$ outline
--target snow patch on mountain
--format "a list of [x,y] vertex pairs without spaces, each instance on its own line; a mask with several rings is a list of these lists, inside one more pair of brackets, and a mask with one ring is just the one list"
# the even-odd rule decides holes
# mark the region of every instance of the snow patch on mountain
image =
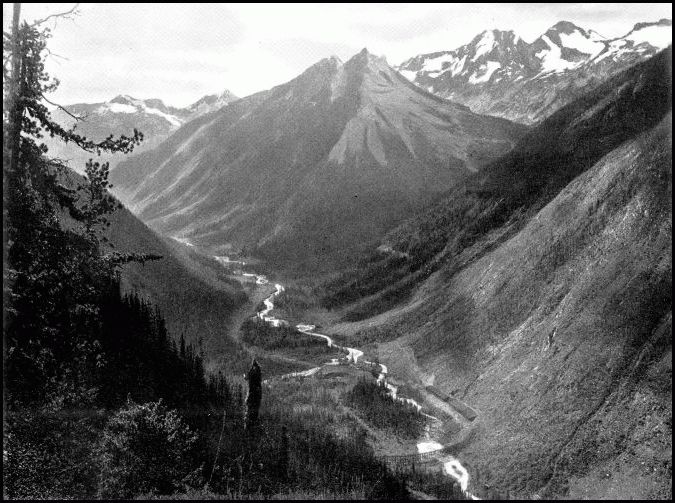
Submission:
[[407,80],[412,81],[410,82],[414,81],[417,75],[417,71],[405,70],[401,69],[403,70],[399,70],[399,73],[404,76]]
[[425,60],[422,71],[431,72],[440,72],[443,68],[443,63],[452,63],[457,59],[452,54],[448,53],[437,57]]
[[451,66],[450,68],[451,74],[453,76],[458,74],[464,69],[466,62],[467,58],[467,54],[460,59],[455,60]]
[[187,110],[189,113],[188,120],[220,109],[233,101],[238,100],[237,96],[236,96],[227,90],[220,94],[206,95],[188,107]]
[[563,33],[560,34],[561,44],[565,47],[575,49],[582,53],[587,54],[593,57],[603,50],[605,46],[601,39],[593,37],[585,37],[580,31],[575,31],[569,34]]
[[633,31],[624,37],[625,40],[632,41],[635,46],[643,43],[647,43],[660,49],[664,49],[672,44],[672,27],[664,25],[654,25]]
[[672,44],[672,37],[671,24],[669,20],[663,20],[653,24],[639,23],[626,35],[608,42],[605,51],[600,53],[594,61],[596,63],[610,57],[616,61],[625,55],[634,52],[642,53],[647,51],[651,47],[661,51]]
[[94,111],[98,114],[104,114],[109,112],[114,113],[137,113],[137,108],[131,105],[119,103],[106,103],[101,106]]
[[548,49],[544,49],[534,55],[541,60],[541,69],[540,74],[544,74],[553,72],[558,73],[576,67],[579,63],[569,61],[563,58],[561,48],[556,44],[546,35],[542,35],[541,39],[548,45]]
[[481,39],[476,47],[476,51],[471,61],[476,61],[479,57],[490,52],[494,48],[495,44],[495,39],[493,31],[484,31]]
[[144,106],[143,111],[148,114],[157,115],[164,118],[174,126],[179,127],[183,123],[178,117],[163,112],[157,109]]
[[493,73],[501,67],[500,63],[496,61],[488,61],[480,67],[480,71],[483,73],[479,75],[480,72],[478,72],[470,77],[469,80],[470,83],[475,84],[481,83],[489,81]]
[[[116,114],[129,114],[142,113],[159,116],[165,119],[173,126],[178,127],[183,124],[183,120],[175,115],[169,114],[158,109],[147,105],[145,101],[133,98],[127,95],[115,97],[111,102],[104,103],[94,110],[97,115],[104,115],[109,113]],[[151,100],[155,103],[163,105],[159,100]]]

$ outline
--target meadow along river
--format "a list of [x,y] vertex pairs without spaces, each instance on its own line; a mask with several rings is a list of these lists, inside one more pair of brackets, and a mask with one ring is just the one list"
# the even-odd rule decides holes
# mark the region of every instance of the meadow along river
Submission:
[[[346,360],[355,364],[361,359],[362,363],[369,366],[379,365],[380,369],[377,381],[384,384],[390,396],[396,400],[413,405],[422,414],[432,421],[440,421],[436,417],[422,412],[422,406],[412,398],[399,397],[397,387],[387,382],[388,369],[385,364],[371,362],[364,359],[364,352],[356,348],[337,345],[330,336],[316,332],[313,324],[297,324],[295,328],[302,333],[325,340],[327,345],[339,351],[346,353]],[[466,495],[473,499],[480,499],[468,492],[469,480],[469,473],[459,460],[452,456],[443,452],[444,445],[431,438],[428,427],[424,439],[417,444],[418,454],[438,452],[437,460],[443,465],[444,473],[456,480]],[[288,321],[274,317],[270,314],[274,308],[274,299],[284,291],[284,287],[280,284],[274,284],[274,292],[264,300],[265,308],[257,313],[258,318],[275,327],[291,325]],[[295,377],[309,377],[320,371],[323,366],[338,365],[339,359],[335,358],[321,366],[298,372],[281,375],[281,379]],[[254,279],[257,285],[268,285],[269,281],[266,276],[253,273],[242,272],[242,276]],[[216,260],[224,266],[237,265],[244,266],[245,262],[230,259],[226,256],[213,256]],[[185,244],[192,245],[183,240],[179,240]]]

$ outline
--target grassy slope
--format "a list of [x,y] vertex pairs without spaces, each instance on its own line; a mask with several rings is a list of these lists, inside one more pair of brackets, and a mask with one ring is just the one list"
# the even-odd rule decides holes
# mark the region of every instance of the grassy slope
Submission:
[[[439,267],[415,292],[408,304],[363,322],[335,327],[344,334],[367,330],[407,335],[380,345],[381,357],[395,375],[408,375],[457,395],[480,412],[481,432],[460,455],[476,468],[473,481],[523,494],[595,496],[668,497],[671,493],[670,341],[672,180],[672,121],[669,109],[670,51],[661,58],[632,69],[555,115],[528,138],[537,144],[523,146],[505,157],[502,173],[497,164],[467,197],[448,201],[447,213],[421,217],[447,227]],[[494,214],[490,202],[513,208],[483,228],[465,224]],[[398,250],[415,252],[415,246]],[[501,192],[504,202],[493,198]]]

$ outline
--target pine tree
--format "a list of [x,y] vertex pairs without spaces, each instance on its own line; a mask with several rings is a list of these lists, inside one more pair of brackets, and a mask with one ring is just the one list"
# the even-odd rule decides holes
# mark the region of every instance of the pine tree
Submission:
[[[39,140],[46,134],[74,144],[95,155],[105,152],[130,152],[143,138],[137,130],[132,136],[95,142],[62,127],[51,119],[45,96],[56,89],[58,82],[52,81],[43,68],[49,31],[39,23],[20,23],[20,4],[15,4],[12,31],[3,38],[3,62],[3,80],[9,84],[4,86],[3,115],[3,174],[4,192],[3,236],[6,242],[4,275],[6,363],[8,401],[32,402],[52,399],[66,387],[85,389],[96,359],[100,356],[90,335],[96,325],[100,298],[119,261],[117,256],[101,257],[98,230],[107,224],[106,215],[117,207],[108,191],[108,166],[90,161],[86,166],[87,180],[78,190],[64,185],[66,166],[60,161],[46,157],[47,148]],[[63,229],[58,220],[64,210],[80,225],[80,229]]]
[[262,396],[262,378],[261,369],[256,360],[254,359],[250,369],[246,377],[248,384],[248,392],[246,400],[245,430],[250,433],[257,422]]

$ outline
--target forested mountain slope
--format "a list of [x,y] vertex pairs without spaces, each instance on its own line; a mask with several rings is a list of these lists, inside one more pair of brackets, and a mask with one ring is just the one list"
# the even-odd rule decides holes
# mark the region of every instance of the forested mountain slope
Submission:
[[365,273],[345,277],[329,286],[334,303],[336,285],[346,298],[349,285],[376,293],[352,311],[352,318],[366,317],[389,298],[400,300],[404,283],[413,294],[393,309],[357,323],[342,323],[333,331],[346,337],[379,336],[378,353],[392,371],[455,395],[478,411],[477,431],[460,455],[474,467],[476,483],[507,488],[522,496],[541,496],[669,498],[672,494],[671,433],[672,167],[671,54],[669,49],[619,75],[552,116],[523,139],[514,150],[482,172],[436,207],[392,233],[386,243],[399,254],[374,254]]
[[[122,267],[121,282],[124,291],[136,293],[161,309],[170,333],[177,337],[182,334],[191,343],[205,352],[207,364],[215,353],[222,355],[229,353],[232,360],[241,357],[236,344],[225,336],[232,312],[247,298],[237,280],[227,279],[222,266],[212,259],[184,249],[180,244],[173,246],[155,233],[124,207],[109,215],[110,224],[105,234],[109,242],[105,247],[107,252],[146,254],[160,256],[160,260],[150,260],[141,264],[132,262]],[[83,179],[73,171],[66,175],[70,186],[75,186]]]

